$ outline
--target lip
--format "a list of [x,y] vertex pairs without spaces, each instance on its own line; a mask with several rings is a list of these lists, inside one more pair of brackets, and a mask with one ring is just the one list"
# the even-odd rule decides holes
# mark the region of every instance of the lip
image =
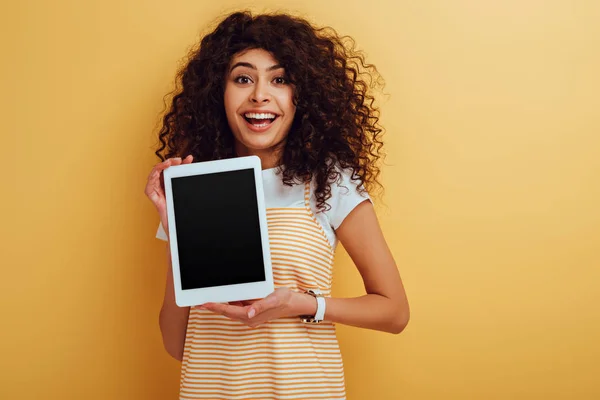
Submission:
[[280,113],[275,112],[273,111],[262,109],[258,108],[260,109],[251,109],[243,111],[241,114],[241,115],[243,118],[246,113],[267,113],[276,115],[277,117],[281,116]]
[[[281,116],[279,113],[263,109],[251,109],[243,112],[240,115],[247,128],[252,131],[257,133],[261,133],[269,130],[272,126]],[[263,127],[257,127],[248,122],[245,117],[245,113],[259,113],[272,114],[276,116],[274,120],[269,124]]]
[[252,131],[257,133],[261,133],[266,131],[270,129],[274,123],[278,120],[279,116],[278,114],[275,119],[270,123],[267,125],[263,127],[257,127],[250,123],[242,116],[242,118],[247,128]]

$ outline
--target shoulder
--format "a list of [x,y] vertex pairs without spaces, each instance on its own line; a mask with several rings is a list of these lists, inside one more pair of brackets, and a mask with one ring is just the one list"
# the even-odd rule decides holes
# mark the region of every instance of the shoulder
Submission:
[[339,174],[338,178],[335,182],[331,184],[331,188],[332,198],[335,194],[337,197],[352,196],[355,194],[365,196],[368,198],[366,191],[358,178],[354,176],[353,169],[351,168],[342,169],[341,167],[338,167],[337,170]]
[[[358,179],[353,176],[353,170],[350,168],[344,169],[337,167],[339,173],[337,178],[334,182],[330,183],[330,191],[331,197],[326,201],[327,205],[324,211],[316,211],[322,213],[330,225],[335,231],[355,207],[364,201],[371,201],[370,196]],[[312,197],[316,207],[316,200],[314,192],[315,186],[313,182],[313,195]]]

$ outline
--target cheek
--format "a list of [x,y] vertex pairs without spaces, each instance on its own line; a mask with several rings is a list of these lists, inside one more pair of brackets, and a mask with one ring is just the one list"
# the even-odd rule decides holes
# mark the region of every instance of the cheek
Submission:
[[225,115],[229,128],[235,136],[239,130],[238,127],[239,120],[238,122],[236,118],[238,107],[235,101],[235,97],[232,97],[232,93],[226,90],[223,99],[224,103]]
[[288,116],[294,116],[288,114],[293,114],[295,111],[296,107],[293,102],[293,91],[290,89],[291,90],[287,91],[280,96],[280,103],[282,107]]
[[227,84],[225,88],[223,99],[224,99],[224,105],[227,116],[234,116],[243,102],[244,98],[244,94],[243,91],[229,84]]
[[227,116],[229,116],[231,112],[235,112],[234,107],[231,91],[230,91],[226,89],[224,93],[224,105]]

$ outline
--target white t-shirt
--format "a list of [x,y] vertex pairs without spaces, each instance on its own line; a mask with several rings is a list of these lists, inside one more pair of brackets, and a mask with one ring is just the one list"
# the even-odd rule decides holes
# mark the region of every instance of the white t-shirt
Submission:
[[[341,182],[334,182],[331,187],[331,197],[326,201],[330,208],[325,211],[318,211],[316,206],[315,181],[311,185],[311,191],[310,204],[315,217],[322,227],[333,249],[337,247],[337,239],[335,231],[354,208],[363,201],[371,199],[367,193],[359,193],[357,183],[351,180],[351,170],[341,170]],[[281,179],[281,175],[277,173],[278,167],[262,171],[265,202],[267,208],[304,207],[305,203],[304,194],[305,184],[300,184],[290,186],[284,185]],[[160,223],[155,237],[165,241],[169,239]]]

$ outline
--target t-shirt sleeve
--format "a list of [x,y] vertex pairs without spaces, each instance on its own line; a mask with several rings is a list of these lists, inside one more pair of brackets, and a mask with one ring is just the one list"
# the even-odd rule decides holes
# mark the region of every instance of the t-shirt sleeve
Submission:
[[168,241],[168,237],[162,225],[162,223],[159,223],[158,230],[157,228],[156,238],[164,241]]
[[371,201],[370,197],[366,191],[359,191],[362,187],[359,182],[351,179],[352,173],[352,169],[341,170],[341,179],[331,184],[331,198],[326,201],[331,208],[324,212],[330,224],[334,230],[338,229],[344,220],[356,206],[366,200]]

